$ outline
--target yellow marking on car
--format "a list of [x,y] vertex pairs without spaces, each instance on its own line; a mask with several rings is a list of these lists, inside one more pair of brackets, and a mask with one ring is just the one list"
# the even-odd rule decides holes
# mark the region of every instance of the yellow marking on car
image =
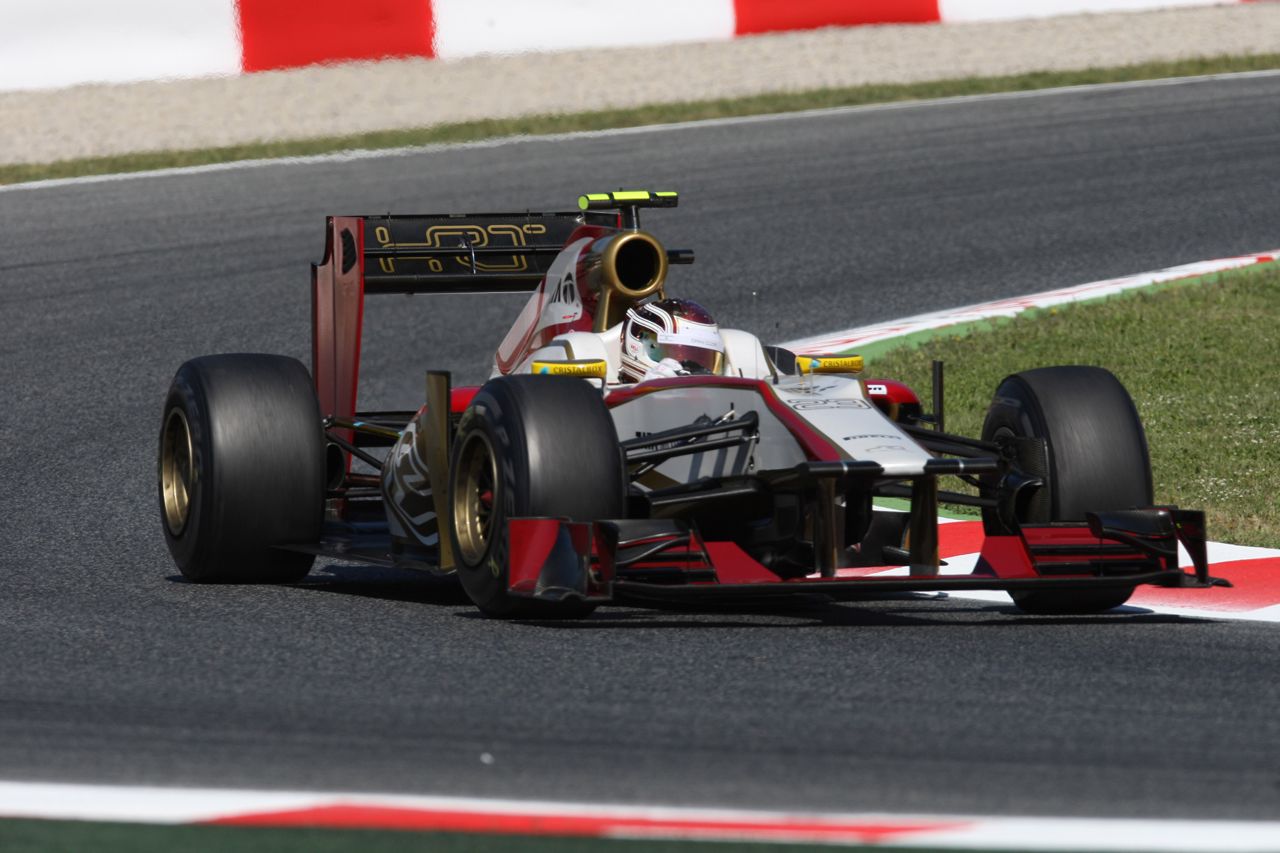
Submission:
[[859,354],[850,356],[798,356],[796,360],[800,374],[837,374],[860,373],[864,368],[864,360]]
[[579,359],[568,361],[534,361],[531,366],[531,372],[536,375],[550,375],[571,376],[581,378],[589,378],[606,379],[608,372],[608,362],[604,359]]
[[612,199],[608,193],[602,194],[597,193],[595,194],[585,194],[579,197],[578,205],[581,210],[586,210],[590,207],[592,203],[608,202]]
[[578,205],[581,210],[605,208],[634,204],[642,206],[673,207],[678,203],[678,193],[674,191],[621,190],[609,193],[590,193],[579,196]]

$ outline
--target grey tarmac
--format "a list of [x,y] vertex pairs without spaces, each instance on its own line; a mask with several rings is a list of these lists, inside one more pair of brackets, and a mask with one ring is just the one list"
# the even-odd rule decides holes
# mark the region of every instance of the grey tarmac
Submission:
[[[1280,184],[1280,79],[1268,77],[985,101],[436,152],[379,159],[276,166],[0,193],[0,371],[7,400],[0,426],[0,650],[0,779],[382,791],[850,811],[1280,818],[1280,666],[1274,625],[1142,615],[1037,619],[984,603],[901,598],[775,611],[652,612],[607,607],[580,624],[503,623],[482,619],[450,583],[326,563],[297,587],[198,586],[180,581],[164,547],[155,497],[155,449],[164,390],[181,360],[217,350],[309,354],[308,262],[319,259],[324,214],[550,208],[571,205],[579,192],[638,186],[682,191],[679,210],[647,213],[646,225],[670,246],[696,248],[697,264],[676,270],[671,289],[705,302],[721,320],[776,340],[1208,258],[1273,248],[1280,242],[1274,187]],[[520,298],[382,298],[367,306],[364,406],[415,406],[426,367],[454,369],[459,381],[478,381]]]

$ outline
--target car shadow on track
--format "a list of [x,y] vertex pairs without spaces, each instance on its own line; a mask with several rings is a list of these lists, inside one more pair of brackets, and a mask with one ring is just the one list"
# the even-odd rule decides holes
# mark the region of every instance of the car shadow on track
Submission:
[[360,565],[325,564],[316,568],[310,576],[293,587],[310,591],[347,595],[391,601],[454,607],[462,606],[469,607],[474,606],[455,577],[438,577],[425,572]]
[[[853,602],[838,603],[816,596],[747,605],[699,606],[665,605],[661,607],[604,606],[581,620],[512,620],[513,624],[568,630],[585,630],[674,627],[711,629],[738,628],[885,627],[889,626],[950,627],[965,625],[1000,627],[1074,625],[1195,624],[1214,620],[1162,614],[1131,606],[1108,614],[1073,616],[1034,616],[1023,613],[1012,605],[972,600],[928,598],[906,595],[886,595]],[[462,619],[487,620],[474,606],[456,579],[405,570],[340,564],[318,566],[308,578],[292,587],[301,590],[459,609],[452,615]],[[181,575],[169,579],[181,583]]]
[[[661,627],[686,628],[798,628],[831,627],[835,628],[911,626],[924,627],[988,626],[992,628],[1064,625],[1121,625],[1190,624],[1213,621],[1144,611],[1121,611],[1105,614],[1069,616],[1036,616],[1025,614],[1011,605],[1005,606],[983,602],[949,602],[941,608],[935,601],[896,598],[844,603],[817,601],[770,606],[639,609],[612,606],[600,608],[586,618],[575,620],[518,620],[518,624],[565,630],[602,630],[649,629]],[[487,618],[474,610],[455,613],[459,618],[483,620]]]

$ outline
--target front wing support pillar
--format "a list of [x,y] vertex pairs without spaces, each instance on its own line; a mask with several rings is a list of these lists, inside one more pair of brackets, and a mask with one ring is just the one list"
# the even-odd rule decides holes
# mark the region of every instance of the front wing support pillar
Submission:
[[937,513],[938,509],[938,481],[936,477],[926,476],[915,479],[912,483],[911,505],[908,526],[909,543],[908,556],[911,576],[936,576],[939,572],[940,561]]
[[836,479],[832,477],[823,477],[818,480],[814,543],[817,566],[821,577],[832,578],[836,576],[836,571],[840,564],[844,546],[843,507],[836,506]]
[[449,427],[451,384],[451,375],[446,371],[428,371],[426,378],[426,399],[425,428],[418,432],[416,439],[426,445],[418,449],[430,472],[432,488],[432,497],[437,521],[439,556],[439,569],[450,573],[457,568],[452,545],[453,520],[450,493],[449,447],[450,431]]

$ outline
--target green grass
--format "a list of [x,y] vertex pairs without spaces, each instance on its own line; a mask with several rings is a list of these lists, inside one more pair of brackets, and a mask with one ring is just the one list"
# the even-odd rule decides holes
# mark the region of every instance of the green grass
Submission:
[[307,156],[347,150],[371,150],[517,136],[592,130],[847,106],[1091,84],[1272,69],[1280,68],[1280,53],[1251,56],[1227,56],[1060,72],[1041,72],[1012,76],[954,79],[912,84],[883,84],[707,101],[661,104],[629,109],[470,122],[412,129],[182,151],[172,151],[69,160],[43,164],[13,164],[0,166],[0,184],[232,162],[249,159]]
[[1025,313],[1013,319],[914,342],[868,358],[867,375],[894,377],[928,393],[931,360],[940,359],[946,363],[946,417],[948,431],[977,435],[995,386],[1010,372],[1056,364],[1093,364],[1111,369],[1129,389],[1145,424],[1152,457],[1156,502],[1206,509],[1212,540],[1280,548],[1280,321],[1280,262],[1150,290],[1138,291],[1099,301]]

